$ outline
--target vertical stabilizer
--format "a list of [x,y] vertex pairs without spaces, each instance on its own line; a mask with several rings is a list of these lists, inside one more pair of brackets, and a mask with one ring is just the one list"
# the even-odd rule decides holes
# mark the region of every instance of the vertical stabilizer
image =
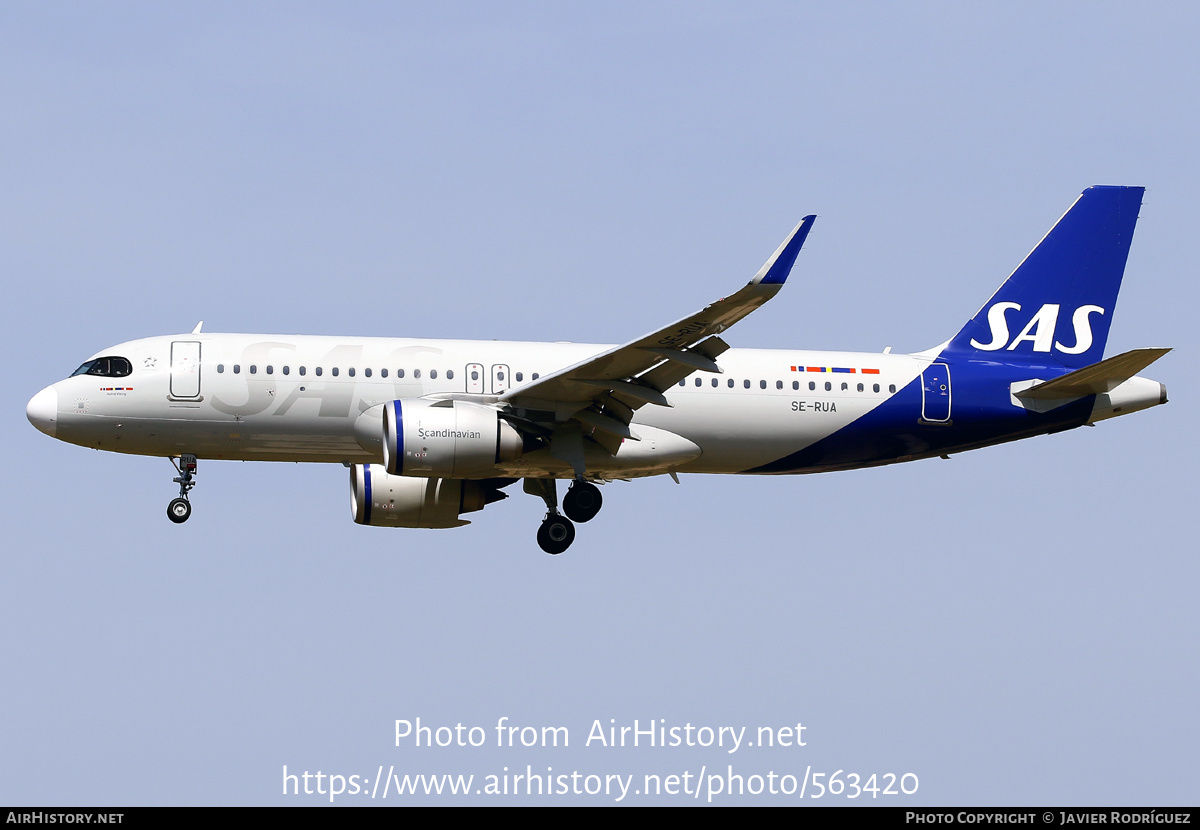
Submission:
[[950,342],[943,353],[948,357],[991,358],[1008,362],[1026,360],[1037,363],[1052,360],[1074,369],[1101,361],[1144,191],[1142,187],[1096,186],[1088,188],[978,312]]

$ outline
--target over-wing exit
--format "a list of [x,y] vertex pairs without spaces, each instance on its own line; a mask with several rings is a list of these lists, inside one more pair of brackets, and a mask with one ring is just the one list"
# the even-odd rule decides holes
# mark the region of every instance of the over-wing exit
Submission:
[[[461,517],[505,498],[512,484],[544,500],[547,512],[536,534],[541,549],[556,555],[573,543],[576,523],[591,521],[602,507],[599,484],[653,475],[695,473],[792,474],[842,470],[927,458],[1069,429],[1167,402],[1165,386],[1136,375],[1170,349],[1145,348],[1102,359],[1143,193],[1141,187],[1088,188],[962,330],[940,346],[915,354],[733,349],[723,338],[728,328],[775,296],[785,283],[816,217],[804,217],[746,286],[691,315],[624,345],[229,334],[191,333],[129,341],[96,353],[69,377],[38,392],[26,407],[30,422],[49,436],[85,447],[171,458],[180,490],[166,511],[173,522],[189,518],[199,459],[334,462],[349,466],[353,518],[362,525],[445,529],[469,523]],[[559,504],[557,480],[572,482]]]

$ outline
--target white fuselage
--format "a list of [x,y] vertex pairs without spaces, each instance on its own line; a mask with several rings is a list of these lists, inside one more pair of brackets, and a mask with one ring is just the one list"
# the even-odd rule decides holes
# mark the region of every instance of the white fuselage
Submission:
[[[365,412],[393,400],[455,395],[483,402],[611,347],[595,344],[218,334],[193,334],[133,340],[96,354],[124,356],[133,367],[126,378],[77,375],[54,384],[57,439],[116,452],[169,456],[187,453],[211,459],[368,463],[380,460],[371,422],[355,424]],[[732,349],[721,356],[722,375],[699,372],[665,392],[673,407],[645,405],[636,412],[630,428],[644,440],[663,442],[658,429],[692,443],[701,451],[685,462],[665,465],[681,472],[732,473],[745,471],[799,450],[866,414],[913,380],[930,363],[929,358],[908,355]],[[536,458],[518,459],[503,470],[509,475],[570,475],[569,467]],[[662,464],[632,465],[631,474],[667,471]]]

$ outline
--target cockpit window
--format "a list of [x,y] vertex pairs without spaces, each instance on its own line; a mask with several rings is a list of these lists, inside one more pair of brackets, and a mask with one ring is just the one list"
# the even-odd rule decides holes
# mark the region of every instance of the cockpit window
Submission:
[[84,363],[70,376],[83,375],[82,374],[106,377],[126,377],[132,373],[132,365],[126,358],[117,356],[105,356]]

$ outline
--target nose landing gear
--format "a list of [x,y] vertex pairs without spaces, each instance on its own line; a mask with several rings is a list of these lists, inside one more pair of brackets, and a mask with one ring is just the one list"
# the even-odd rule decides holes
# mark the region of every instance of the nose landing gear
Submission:
[[167,509],[167,515],[170,521],[178,524],[184,522],[190,517],[192,510],[188,496],[189,491],[197,483],[193,480],[197,469],[197,459],[195,455],[187,454],[181,454],[179,464],[175,464],[174,458],[169,459],[180,475],[172,480],[180,486],[180,495],[171,501]]

